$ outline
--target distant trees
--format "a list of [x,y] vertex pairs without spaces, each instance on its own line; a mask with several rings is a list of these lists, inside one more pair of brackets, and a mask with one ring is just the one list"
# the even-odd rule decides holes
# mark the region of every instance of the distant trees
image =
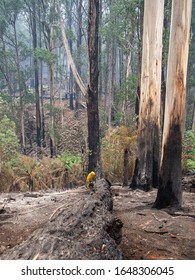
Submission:
[[[0,2],[0,93],[3,99],[8,101],[10,119],[15,121],[16,129],[22,152],[27,154],[33,151],[38,157],[45,154],[55,158],[60,153],[66,149],[75,154],[80,152],[86,160],[84,171],[95,171],[100,174],[100,142],[106,136],[106,146],[102,149],[108,157],[112,131],[116,129],[116,136],[121,127],[128,127],[128,135],[138,135],[138,151],[134,174],[131,186],[135,188],[140,187],[146,190],[158,186],[161,145],[162,125],[165,120],[162,148],[160,184],[166,190],[165,176],[173,185],[173,174],[175,169],[179,179],[179,165],[177,171],[173,166],[180,158],[181,136],[176,129],[172,131],[173,123],[183,134],[185,87],[187,55],[180,60],[187,48],[182,42],[189,39],[177,30],[173,31],[179,39],[172,44],[178,44],[182,49],[177,48],[174,53],[169,54],[168,75],[166,79],[168,44],[168,36],[170,29],[170,21],[171,1],[133,0],[129,1],[119,0],[60,0],[28,0],[5,0]],[[194,91],[194,36],[190,35],[192,42],[189,67],[188,94],[188,104],[186,128],[193,128],[195,120]],[[129,184],[131,174],[134,167],[135,145],[127,146],[123,144],[120,160],[124,169],[117,174],[123,174],[124,185]],[[76,121],[82,137],[77,137],[81,144],[77,150],[73,148],[76,141],[67,144],[67,123],[69,118],[64,118],[67,108],[67,103],[72,110],[73,125]],[[173,165],[169,166],[167,160],[171,158],[167,144],[174,145],[176,157]],[[187,1],[180,0],[178,6],[182,10],[187,9]],[[163,113],[166,85],[168,95],[166,103],[165,119]],[[159,207],[163,205],[160,201],[161,192],[159,187],[158,198],[155,205]],[[178,10],[178,17],[186,19],[188,13],[180,15]],[[182,81],[177,84],[171,84],[170,79]],[[116,172],[117,166],[113,165],[110,172]],[[192,19],[192,34],[195,25]],[[183,21],[177,24],[188,26]],[[117,145],[117,136],[114,145],[120,149]],[[123,133],[119,139],[122,143]],[[163,19],[163,8],[166,14]],[[68,126],[70,132],[71,122]],[[166,167],[170,170],[168,175]],[[170,138],[175,139],[170,143]],[[164,33],[162,34],[164,21]],[[177,85],[183,85],[183,89]],[[0,121],[4,117],[2,113]],[[124,143],[128,140],[124,137]],[[112,174],[111,178],[117,178]]]
[[191,26],[190,41],[189,56],[188,71],[187,90],[186,110],[186,130],[195,130],[195,62],[194,64],[195,56],[195,1],[192,1],[192,9]]
[[60,27],[62,35],[63,43],[67,54],[71,69],[73,75],[77,84],[86,100],[87,104],[88,128],[88,172],[94,171],[100,175],[100,148],[99,125],[99,118],[98,95],[98,77],[99,73],[98,66],[98,40],[99,32],[98,34],[99,22],[99,0],[89,1],[88,16],[88,43],[87,47],[88,53],[87,61],[88,59],[89,69],[88,86],[86,87],[83,82],[78,72],[75,61],[73,59],[70,46],[67,39],[66,32],[65,34],[62,18],[60,14],[60,7],[58,1],[58,8],[60,23]]
[[41,115],[40,100],[39,81],[39,69],[38,60],[35,54],[36,54],[36,50],[38,47],[38,11],[37,2],[38,1],[35,0],[31,1],[25,1],[29,14],[29,19],[30,27],[32,34],[32,42],[34,55],[33,53],[34,74],[34,81],[36,109],[36,143],[40,150],[41,147],[42,137],[42,128]]
[[84,84],[82,79],[79,73],[78,72],[75,62],[72,55],[71,51],[66,34],[64,27],[64,23],[61,14],[60,7],[60,3],[58,0],[57,7],[59,20],[61,33],[62,35],[62,39],[63,43],[70,66],[72,73],[77,84],[84,97],[86,97],[87,90],[85,84]]
[[[26,39],[19,29],[17,23],[19,19],[21,10],[23,6],[23,1],[6,1],[2,3],[2,8],[1,12],[5,22],[5,27],[6,32],[4,32],[4,39],[6,43],[7,52],[3,54],[5,54],[7,58],[6,62],[11,61],[10,68],[7,72],[9,81],[11,80],[9,70],[14,74],[14,80],[15,78],[14,86],[14,90],[18,89],[19,95],[19,104],[20,108],[19,113],[20,137],[21,149],[24,154],[26,153],[26,147],[25,126],[24,113],[25,107],[26,85],[26,78],[27,80],[26,72],[28,71],[21,66],[21,62],[25,60],[28,54],[28,48],[25,39]],[[9,85],[10,89],[11,91],[11,87]]]
[[[7,116],[4,116],[0,121],[0,140],[1,138],[0,145],[0,174],[2,165],[7,163],[11,161],[13,162],[16,157],[18,156],[18,152],[19,146],[18,139],[16,133],[16,127],[14,122],[10,120]],[[0,101],[1,103],[1,99]]]

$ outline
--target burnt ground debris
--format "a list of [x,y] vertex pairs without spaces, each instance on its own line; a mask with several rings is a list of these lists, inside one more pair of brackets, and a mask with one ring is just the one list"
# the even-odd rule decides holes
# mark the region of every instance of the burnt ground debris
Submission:
[[1,247],[1,259],[84,259],[121,259],[122,255],[116,243],[120,243],[122,223],[111,214],[113,205],[111,192],[107,184],[103,179],[96,183],[96,190],[94,194],[83,186],[73,190],[60,193],[47,193],[35,196],[19,194],[10,194],[14,199],[5,210],[10,216],[6,218],[5,213],[1,215],[5,220],[1,222],[1,231],[0,235]]
[[0,259],[195,259],[195,239],[194,234],[195,212],[195,207],[194,203],[195,199],[194,175],[183,178],[183,210],[174,212],[169,209],[157,210],[152,207],[156,197],[156,190],[146,192],[139,190],[133,190],[120,186],[114,186],[110,187],[104,180],[99,181],[95,184],[96,192],[91,194],[90,191],[83,186],[76,189],[59,192],[17,193],[0,194]]

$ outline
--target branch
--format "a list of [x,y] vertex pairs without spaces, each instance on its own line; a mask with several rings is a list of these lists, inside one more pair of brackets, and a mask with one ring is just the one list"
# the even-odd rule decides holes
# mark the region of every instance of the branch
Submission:
[[82,80],[78,72],[72,56],[69,46],[67,38],[65,33],[63,19],[62,21],[60,6],[59,2],[58,0],[57,6],[58,14],[59,18],[60,28],[62,36],[62,38],[64,46],[68,59],[70,65],[74,78],[80,89],[84,97],[86,98],[87,94],[87,89]]

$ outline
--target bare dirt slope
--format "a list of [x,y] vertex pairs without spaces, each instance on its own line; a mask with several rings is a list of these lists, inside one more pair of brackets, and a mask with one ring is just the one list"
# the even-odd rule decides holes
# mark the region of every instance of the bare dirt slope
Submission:
[[[91,195],[85,187],[80,187],[76,189],[62,192],[28,193],[20,193],[0,194],[0,259],[71,259],[185,259],[195,259],[195,237],[194,233],[195,225],[195,194],[191,188],[191,182],[186,181],[183,199],[183,210],[179,212],[171,212],[171,209],[159,210],[153,209],[152,206],[156,196],[156,190],[147,193],[139,190],[134,191],[120,186],[111,186],[111,193],[105,186],[105,182],[101,181],[96,184],[97,192]],[[123,224],[121,240],[121,227],[120,219]]]

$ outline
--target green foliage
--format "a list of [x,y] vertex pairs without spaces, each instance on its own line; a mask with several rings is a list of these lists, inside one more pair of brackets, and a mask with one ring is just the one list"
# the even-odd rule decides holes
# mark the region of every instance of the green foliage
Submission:
[[116,38],[119,44],[123,49],[125,51],[129,52],[129,48],[127,46],[129,42],[133,39],[134,35],[134,28],[136,24],[136,20],[137,22],[139,20],[140,6],[143,5],[143,0],[139,1],[135,0],[113,0],[108,2],[107,6],[108,4],[110,11],[111,12],[105,12],[105,16],[103,19],[103,24],[100,30],[101,34],[102,34],[103,38],[106,38],[110,40],[112,38]]
[[33,89],[27,89],[23,91],[23,101],[25,105],[26,105],[30,104],[35,103],[35,93]]
[[76,40],[76,38],[74,33],[71,29],[67,29],[65,30],[67,38],[72,40],[74,43]]
[[18,152],[19,146],[18,139],[16,135],[15,128],[15,123],[12,121],[6,116],[5,116],[1,119],[0,124],[0,140],[1,138],[0,145],[0,154],[1,160],[3,163],[7,163],[7,164],[13,161],[18,156]]
[[134,162],[136,150],[136,143],[137,135],[136,131],[132,131],[131,129],[124,126],[119,127],[110,129],[102,140],[101,153],[101,159],[102,169],[106,177],[112,182],[123,182],[124,160],[124,151],[127,150],[129,151],[128,167],[129,171],[129,180],[132,175],[134,168]]
[[124,123],[125,119],[125,113],[123,112],[117,112],[115,116],[115,124],[118,125],[122,125],[120,124]]
[[133,101],[135,101],[136,93],[135,95],[137,88],[137,75],[133,74],[128,77],[128,78],[123,81],[121,86],[116,96],[116,101],[119,103],[123,102],[125,98],[127,98]]
[[187,167],[190,173],[193,172],[191,173],[195,172],[195,159],[190,159],[190,157],[187,161]]
[[80,156],[78,155],[73,155],[65,153],[61,154],[63,155],[58,156],[58,159],[64,164],[65,168],[68,168],[66,169],[70,170],[76,165],[80,163],[81,163],[82,160]]
[[8,115],[9,113],[9,109],[7,99],[7,95],[4,93],[0,93],[1,97],[0,95],[0,120],[5,116],[3,115]]
[[35,57],[41,61],[45,62],[46,64],[51,65],[54,61],[55,63],[56,57],[56,56],[52,54],[49,50],[40,48],[37,48],[34,53]]
[[120,125],[124,124],[127,125],[132,126],[134,122],[134,114],[132,114],[132,106],[134,109],[136,99],[137,83],[137,75],[133,74],[131,74],[128,78],[124,79],[120,88],[117,93],[115,102],[116,104],[116,110],[115,117],[114,121],[116,125]]
[[190,40],[189,53],[188,66],[187,85],[187,92],[186,103],[187,107],[186,114],[186,128],[188,129],[192,129],[192,116],[194,111],[195,97],[195,62],[194,64],[195,58],[195,1],[192,1],[192,7],[191,26],[191,33]]
[[182,158],[183,172],[195,172],[195,131],[189,130],[190,131],[186,131],[185,134],[183,144],[183,154]]
[[1,98],[0,96],[0,111],[2,116],[2,112],[6,110],[7,107],[8,109],[8,105],[11,101],[11,96],[7,93],[9,92],[4,92],[6,91],[0,93]]

